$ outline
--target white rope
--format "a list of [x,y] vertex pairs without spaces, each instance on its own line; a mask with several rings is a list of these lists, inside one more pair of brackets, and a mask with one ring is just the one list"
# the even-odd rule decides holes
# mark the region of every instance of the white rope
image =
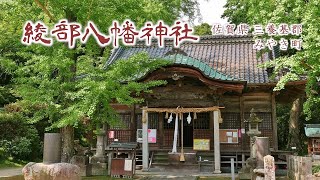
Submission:
[[178,114],[176,114],[175,124],[174,137],[173,145],[172,149],[172,153],[177,153],[177,143],[178,129]]

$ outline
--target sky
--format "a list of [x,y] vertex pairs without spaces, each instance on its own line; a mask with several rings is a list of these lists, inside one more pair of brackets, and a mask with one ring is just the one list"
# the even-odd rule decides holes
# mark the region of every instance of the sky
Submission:
[[[222,19],[221,16],[223,14],[224,10],[223,6],[225,5],[227,0],[199,0],[200,7],[200,11],[202,16],[202,22],[205,23],[205,22],[211,25],[214,23],[226,24],[227,23],[227,19]],[[201,24],[201,22],[196,21],[195,24],[196,25]]]

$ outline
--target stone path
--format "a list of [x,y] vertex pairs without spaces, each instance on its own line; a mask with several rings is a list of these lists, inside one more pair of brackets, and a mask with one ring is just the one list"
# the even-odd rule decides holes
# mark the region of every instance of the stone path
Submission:
[[10,168],[0,169],[0,178],[6,177],[10,177],[20,175],[22,175],[22,167],[18,167],[20,168]]
[[172,179],[177,180],[196,180],[197,178],[197,176],[183,176],[167,175],[152,175],[154,176],[146,177],[142,178],[142,180],[161,180],[170,179],[174,180]]

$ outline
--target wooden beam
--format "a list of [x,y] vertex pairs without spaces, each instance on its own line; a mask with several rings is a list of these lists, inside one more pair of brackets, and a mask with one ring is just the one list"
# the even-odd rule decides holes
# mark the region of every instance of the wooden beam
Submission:
[[273,91],[272,95],[271,104],[272,108],[271,106],[272,110],[272,117],[273,133],[273,147],[276,152],[278,149],[278,143],[277,128],[277,122],[276,111],[276,107],[275,94]]
[[130,127],[131,131],[131,140],[132,142],[136,142],[136,137],[137,123],[135,113],[135,105],[136,104],[132,105],[131,110],[132,108],[131,113],[131,129]]
[[149,171],[149,153],[148,136],[148,112],[144,110],[142,110],[142,134],[143,138],[142,149],[142,153],[143,167],[142,171]]
[[164,69],[160,69],[153,72],[141,79],[141,81],[160,80],[171,78],[173,74],[178,73],[180,76],[195,77],[197,78],[205,84],[209,86],[214,86],[232,91],[235,91],[241,93],[245,86],[246,82],[242,81],[229,81],[225,80],[225,81],[217,79],[212,79],[206,76],[197,70],[189,67],[180,67],[174,66],[176,67],[168,67]]
[[199,113],[204,112],[221,111],[219,110],[224,108],[225,107],[212,106],[214,107],[197,108],[183,108],[179,107],[175,108],[151,108],[143,107],[142,110],[144,110],[146,112],[161,112],[178,113],[183,113],[194,112]]
[[159,113],[159,128],[158,126],[159,130],[159,146],[162,150],[163,147],[164,135],[164,128],[163,130],[164,122],[165,119],[163,113]]
[[[241,125],[241,129],[245,129],[245,124],[244,120],[245,122],[244,115],[244,98],[242,95],[239,99],[240,103],[239,102],[240,106],[240,117]],[[246,134],[241,134],[241,144],[242,150],[244,150],[246,137]],[[240,133],[242,133],[241,131]]]

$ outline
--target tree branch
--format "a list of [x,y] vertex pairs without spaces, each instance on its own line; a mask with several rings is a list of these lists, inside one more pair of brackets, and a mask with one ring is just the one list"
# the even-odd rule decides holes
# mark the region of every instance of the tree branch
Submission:
[[55,20],[46,7],[42,4],[41,3],[39,0],[34,0],[39,7],[44,11],[47,16],[49,16],[50,19],[54,22],[55,22]]

